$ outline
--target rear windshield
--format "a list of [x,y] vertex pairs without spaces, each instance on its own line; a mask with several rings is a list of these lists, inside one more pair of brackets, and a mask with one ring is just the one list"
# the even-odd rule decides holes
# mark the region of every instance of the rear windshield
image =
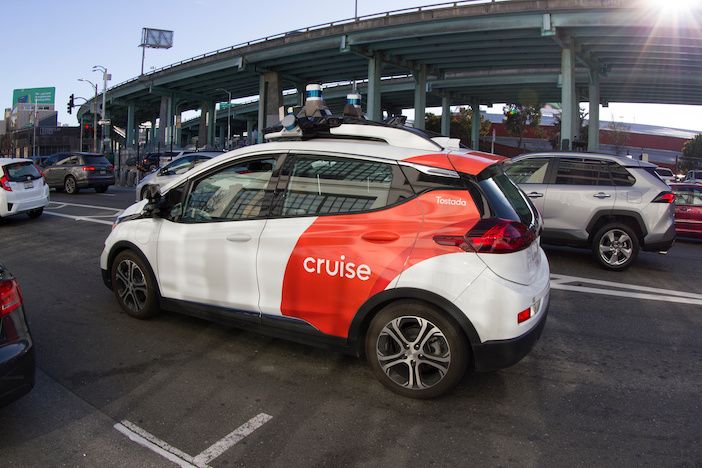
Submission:
[[490,168],[479,175],[478,180],[479,185],[486,197],[495,215],[500,218],[520,222],[527,226],[534,224],[536,220],[535,214],[536,210],[526,196],[502,170],[496,167]]
[[8,164],[3,167],[4,172],[7,176],[9,180],[14,182],[25,181],[29,178],[32,179],[37,179],[41,178],[41,174],[33,163],[24,161],[16,163]]
[[658,168],[654,170],[660,175],[665,176],[673,176],[673,174],[671,170],[669,169],[662,168]]
[[108,160],[103,156],[83,156],[83,157],[85,164],[92,165],[108,165],[110,164]]

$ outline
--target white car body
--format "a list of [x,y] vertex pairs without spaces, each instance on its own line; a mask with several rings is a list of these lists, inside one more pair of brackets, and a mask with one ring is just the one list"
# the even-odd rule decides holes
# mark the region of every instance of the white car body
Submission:
[[42,176],[38,178],[27,177],[20,180],[15,180],[10,172],[9,168],[18,163],[27,163],[33,166],[33,161],[29,159],[15,158],[0,158],[0,178],[4,181],[1,185],[0,190],[0,218],[33,211],[44,207],[49,204],[49,188]]

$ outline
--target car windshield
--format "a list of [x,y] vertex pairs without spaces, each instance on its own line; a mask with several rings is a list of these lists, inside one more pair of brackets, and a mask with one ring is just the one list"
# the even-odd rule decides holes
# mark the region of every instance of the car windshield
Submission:
[[9,180],[14,182],[25,181],[29,178],[33,179],[37,179],[41,178],[41,174],[33,163],[27,161],[9,164],[8,164],[3,167],[4,172],[7,176]]

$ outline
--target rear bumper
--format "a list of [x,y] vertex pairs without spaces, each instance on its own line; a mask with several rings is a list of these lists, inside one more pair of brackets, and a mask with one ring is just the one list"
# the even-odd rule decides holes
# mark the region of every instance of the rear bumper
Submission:
[[645,243],[643,247],[643,251],[666,251],[670,249],[674,243],[676,238],[676,233],[675,224],[672,222],[668,229],[662,234],[649,234],[645,239]]
[[[549,303],[547,302],[538,319],[538,323],[527,332],[519,337],[503,340],[487,341],[483,343],[473,345],[472,349],[473,351],[475,370],[480,371],[490,371],[508,367],[517,363],[529,353],[540,338],[546,322],[548,313]],[[548,302],[548,295],[546,299]]]
[[31,337],[25,323],[23,312],[19,309],[0,319],[0,324],[4,329],[5,335],[13,338],[0,343],[0,407],[6,405],[27,393],[33,388],[35,380],[35,353]]
[[45,186],[40,195],[29,198],[25,198],[24,196],[18,196],[8,197],[5,203],[0,203],[0,217],[10,216],[27,212],[36,209],[46,207],[49,203],[49,191],[48,186]]
[[77,186],[81,188],[85,188],[99,186],[107,186],[115,184],[115,177],[113,173],[112,175],[98,176],[92,176],[77,180]]

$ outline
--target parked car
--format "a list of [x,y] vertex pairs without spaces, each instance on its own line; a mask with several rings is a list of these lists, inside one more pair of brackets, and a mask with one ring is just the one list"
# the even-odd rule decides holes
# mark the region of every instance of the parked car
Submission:
[[0,218],[20,214],[26,214],[31,218],[38,218],[43,212],[43,208],[49,204],[49,189],[42,174],[31,159],[0,158]]
[[179,151],[164,151],[166,152],[155,153],[157,152],[148,153],[140,157],[136,162],[136,167],[143,172],[153,172],[155,169],[172,160],[181,152]]
[[676,177],[674,173],[670,169],[662,167],[656,167],[655,172],[659,177],[662,180],[669,185],[676,182]]
[[33,388],[35,380],[35,360],[33,340],[28,327],[23,306],[22,296],[18,282],[4,266],[0,263],[0,407],[8,404],[29,392]]
[[47,184],[58,191],[64,191],[69,194],[77,194],[81,188],[94,188],[96,192],[103,193],[107,191],[109,186],[115,184],[114,166],[102,154],[74,152],[69,154],[51,165],[44,168],[44,173]]
[[679,236],[702,239],[702,185],[684,183],[671,185],[672,190],[675,194],[675,221],[676,231]]
[[376,377],[391,390],[408,397],[430,398],[447,392],[460,381],[466,369],[491,370],[513,365],[529,352],[538,339],[546,321],[549,298],[549,266],[539,244],[540,218],[530,201],[502,171],[501,158],[459,149],[447,150],[431,140],[404,129],[377,124],[342,124],[330,130],[323,122],[301,141],[278,141],[238,149],[198,165],[123,212],[107,239],[100,261],[103,279],[124,311],[135,318],[150,318],[162,308],[246,327],[310,344],[336,347],[367,359]]
[[683,182],[690,183],[702,183],[702,170],[692,170],[688,171]]
[[199,164],[223,153],[219,152],[198,152],[188,153],[186,152],[162,168],[147,175],[136,185],[136,200],[137,202],[145,198],[145,193],[149,186],[156,186],[156,189],[179,175],[188,171]]
[[673,195],[669,188],[654,172],[655,166],[646,162],[608,155],[563,153],[540,153],[516,157],[508,163],[506,172],[530,197],[542,214],[544,222],[543,243],[590,248],[599,264],[610,270],[622,270],[630,266],[640,251],[667,251],[673,244],[675,236]]

